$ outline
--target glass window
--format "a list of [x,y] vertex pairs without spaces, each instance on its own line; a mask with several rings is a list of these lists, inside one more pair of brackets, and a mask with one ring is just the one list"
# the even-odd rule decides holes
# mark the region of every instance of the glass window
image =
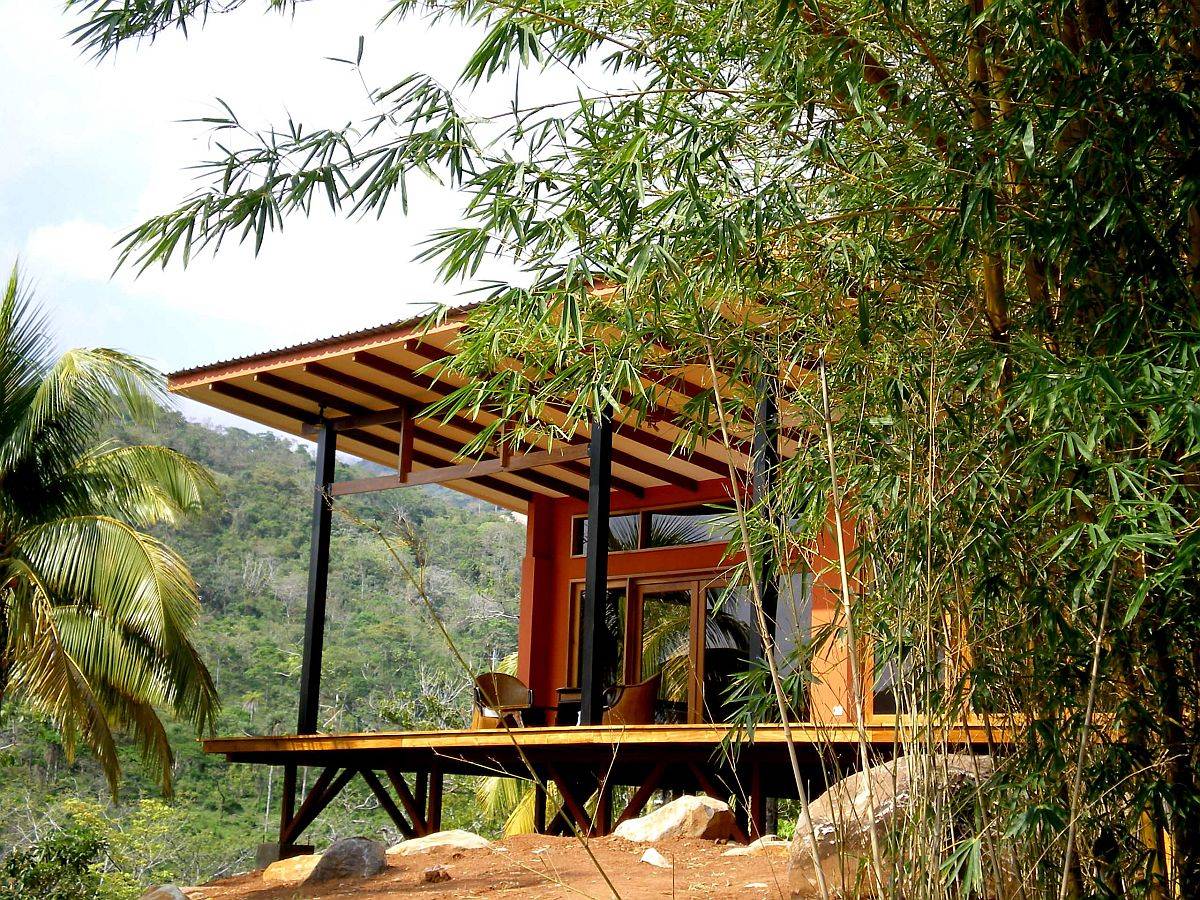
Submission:
[[902,707],[907,707],[912,692],[903,689],[903,684],[909,674],[906,662],[909,656],[905,648],[890,642],[881,642],[876,643],[874,658],[873,711],[874,715],[896,715]]
[[650,513],[648,534],[643,539],[643,547],[667,547],[730,541],[733,531],[730,512],[712,504],[672,509]]
[[[627,514],[610,516],[609,525],[609,551],[614,552],[638,549],[639,535],[639,514]],[[586,517],[578,517],[573,520],[572,547],[572,554],[577,556],[586,555],[588,543],[588,522]]]
[[810,642],[812,623],[812,595],[813,577],[810,571],[783,574],[779,581],[778,603],[774,633],[775,660],[781,675],[791,674],[803,660],[797,650]]
[[915,704],[928,702],[936,704],[940,693],[946,688],[945,653],[940,647],[934,651],[932,667],[927,661],[928,656],[924,647],[914,635],[908,638],[890,638],[878,640],[875,644],[872,707],[874,715],[894,715],[912,713]]
[[[728,721],[735,711],[728,695],[737,675],[748,670],[751,659],[761,654],[758,622],[749,585],[740,584],[707,589],[706,626],[704,640],[704,704],[706,721]],[[777,671],[782,679],[797,675],[798,670],[809,666],[801,649],[811,640],[812,575],[807,571],[781,574],[778,586],[778,601],[773,638],[774,653]]]
[[[603,688],[623,682],[625,626],[627,615],[627,592],[625,586],[608,588],[604,614],[601,619],[602,634],[597,635],[597,649],[601,656],[600,668]],[[573,625],[572,668],[573,686],[580,686],[581,643],[582,639],[584,590],[579,590],[572,612]]]

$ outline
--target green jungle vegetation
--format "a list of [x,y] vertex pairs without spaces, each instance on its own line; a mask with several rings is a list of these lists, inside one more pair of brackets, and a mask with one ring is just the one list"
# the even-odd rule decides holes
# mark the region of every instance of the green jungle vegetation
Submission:
[[[508,512],[442,488],[418,487],[365,496],[341,505],[346,514],[335,516],[322,692],[322,729],[349,730],[465,725],[469,714],[468,680],[431,624],[430,616],[377,533],[408,527],[424,539],[426,592],[472,666],[491,667],[515,649],[523,524]],[[114,803],[101,768],[88,752],[67,760],[58,730],[12,703],[0,715],[0,849],[35,844],[57,879],[88,846],[100,854],[100,864],[79,863],[82,881],[71,890],[113,898],[136,897],[148,882],[194,883],[250,867],[257,843],[271,840],[277,828],[279,772],[264,767],[238,766],[203,753],[187,723],[166,722],[175,756],[173,798],[164,798],[131,740],[120,748],[125,779]],[[200,586],[203,612],[196,639],[223,701],[215,730],[221,734],[294,732],[307,578],[313,466],[308,450],[280,437],[192,423],[176,412],[164,411],[153,426],[118,425],[109,436],[122,443],[154,443],[177,449],[212,470],[220,493],[205,511],[160,534],[190,565]],[[332,835],[395,832],[363,784],[353,784],[306,834],[306,840],[324,845]],[[447,782],[446,824],[490,831],[500,826],[478,810],[471,780]],[[378,473],[364,464],[339,463],[339,478]],[[39,889],[37,860],[25,871],[27,893]]]

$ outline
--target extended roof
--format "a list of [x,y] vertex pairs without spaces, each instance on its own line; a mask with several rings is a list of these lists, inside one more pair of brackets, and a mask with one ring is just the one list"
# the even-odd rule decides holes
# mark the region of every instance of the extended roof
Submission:
[[[447,421],[422,414],[425,407],[463,385],[462,377],[441,365],[455,352],[455,341],[471,307],[454,310],[443,323],[429,327],[424,316],[178,371],[169,376],[169,390],[210,406],[301,437],[313,437],[313,427],[325,418],[339,424],[338,449],[395,469],[400,454],[402,426],[393,412],[407,407],[412,415],[411,467],[416,472],[463,463],[463,447],[498,418],[493,414],[459,415]],[[670,386],[657,385],[659,414],[640,424],[625,420],[618,409],[613,448],[614,488],[636,494],[663,483],[694,489],[700,481],[728,477],[730,462],[739,468],[748,465],[749,444],[738,438],[730,446],[704,441],[686,456],[674,444],[680,431],[667,420],[705,383],[705,372],[698,366],[694,373],[682,372]],[[491,467],[486,473],[447,482],[452,488],[513,510],[524,511],[534,495],[586,498],[588,471],[587,459],[568,451],[558,462],[526,468]],[[587,442],[586,428],[571,438],[571,447]],[[546,420],[562,425],[566,418],[550,410]],[[552,449],[545,443],[527,448],[532,451]]]

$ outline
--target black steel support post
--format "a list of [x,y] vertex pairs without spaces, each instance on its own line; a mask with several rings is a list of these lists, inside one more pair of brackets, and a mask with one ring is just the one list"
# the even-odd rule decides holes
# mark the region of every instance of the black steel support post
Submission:
[[613,648],[606,646],[610,639],[605,626],[605,606],[608,601],[608,546],[611,480],[612,431],[612,411],[606,407],[592,424],[589,450],[590,472],[587,527],[588,535],[584,590],[579,638],[580,654],[581,724],[600,724],[603,712],[603,662]]
[[298,734],[312,734],[317,730],[329,560],[332,512],[329,488],[333,481],[336,450],[336,430],[327,423],[322,423],[318,432],[308,588],[300,688]]
[[[752,449],[754,499],[756,503],[765,503],[768,518],[772,523],[776,522],[776,484],[780,458],[778,442],[779,425],[778,414],[778,380],[771,376],[763,376],[757,383],[758,396]],[[772,639],[778,610],[779,580],[779,568],[772,541],[763,544],[757,573],[763,610]],[[763,648],[759,646],[757,651],[762,652]]]

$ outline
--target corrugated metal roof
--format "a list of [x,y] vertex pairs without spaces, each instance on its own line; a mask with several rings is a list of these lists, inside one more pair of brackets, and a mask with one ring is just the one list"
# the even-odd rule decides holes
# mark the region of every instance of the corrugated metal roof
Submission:
[[[168,378],[173,379],[200,374],[210,370],[240,364],[265,360],[278,355],[309,350],[316,350],[342,342],[368,338],[396,330],[411,328],[421,323],[436,309],[435,305],[429,312],[404,319],[308,341],[215,361],[179,370],[169,373]],[[478,302],[451,308],[449,314],[454,315],[471,311],[482,304]]]

